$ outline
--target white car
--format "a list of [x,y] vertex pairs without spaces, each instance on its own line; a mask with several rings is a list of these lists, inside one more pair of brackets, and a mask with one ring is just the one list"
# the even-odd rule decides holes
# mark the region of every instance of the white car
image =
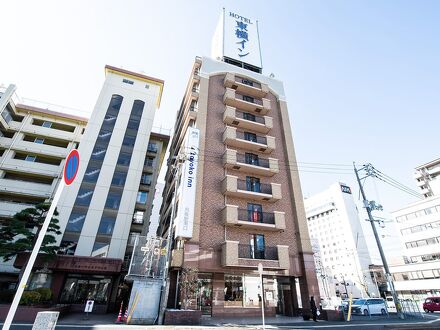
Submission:
[[352,306],[352,313],[355,314],[371,315],[376,314],[386,315],[388,314],[386,305],[384,300],[380,298],[370,298],[366,299],[358,299]]

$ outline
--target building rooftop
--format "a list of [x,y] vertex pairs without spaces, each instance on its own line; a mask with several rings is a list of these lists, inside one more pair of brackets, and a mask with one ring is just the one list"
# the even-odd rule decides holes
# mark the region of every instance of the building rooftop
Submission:
[[14,106],[19,110],[37,113],[44,114],[52,116],[62,117],[68,119],[79,121],[86,123],[88,122],[88,118],[84,117],[77,116],[66,113],[54,111],[53,110],[45,109],[29,105],[19,103]]

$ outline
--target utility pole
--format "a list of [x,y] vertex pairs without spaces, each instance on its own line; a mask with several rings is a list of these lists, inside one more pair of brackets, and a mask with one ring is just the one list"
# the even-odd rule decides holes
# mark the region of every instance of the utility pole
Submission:
[[359,175],[359,171],[365,170],[367,174],[365,178],[371,176],[373,172],[373,168],[371,164],[364,165],[361,169],[357,169],[353,162],[354,169],[359,187],[363,199],[363,203],[368,215],[369,221],[371,225],[377,245],[385,271],[385,275],[393,297],[396,307],[398,316],[401,320],[405,318],[403,313],[402,313],[400,304],[398,300],[397,294],[395,290],[390,271],[386,259],[375,224],[375,219],[373,218],[372,211],[373,210],[381,209],[381,206],[377,205],[374,201],[368,201],[365,194]]

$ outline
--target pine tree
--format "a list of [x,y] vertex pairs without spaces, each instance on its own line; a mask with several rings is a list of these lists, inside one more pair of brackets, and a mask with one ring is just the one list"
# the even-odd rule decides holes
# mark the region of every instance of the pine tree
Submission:
[[[49,208],[51,204],[41,203],[32,208],[25,209],[15,214],[12,219],[5,221],[0,228],[0,257],[5,261],[12,260],[19,252],[31,252],[35,244]],[[41,246],[40,252],[49,255],[55,255],[60,247],[54,245],[56,238],[53,234],[58,235],[62,234],[58,225],[59,221],[56,217],[58,214],[56,208]]]

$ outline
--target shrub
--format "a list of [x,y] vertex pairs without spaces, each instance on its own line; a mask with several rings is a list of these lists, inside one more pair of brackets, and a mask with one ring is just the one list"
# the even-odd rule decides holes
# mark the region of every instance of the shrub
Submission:
[[45,288],[41,287],[43,288],[37,288],[31,291],[39,293],[41,297],[41,302],[47,302],[51,300],[52,296],[52,292],[50,288]]
[[24,291],[21,298],[20,303],[22,305],[33,305],[39,303],[41,300],[41,294],[37,292],[33,291]]

